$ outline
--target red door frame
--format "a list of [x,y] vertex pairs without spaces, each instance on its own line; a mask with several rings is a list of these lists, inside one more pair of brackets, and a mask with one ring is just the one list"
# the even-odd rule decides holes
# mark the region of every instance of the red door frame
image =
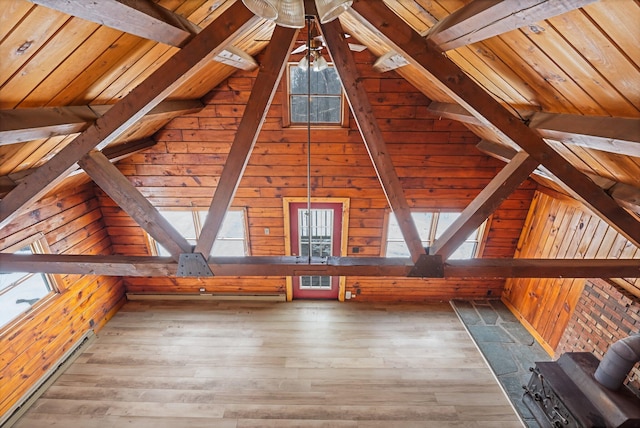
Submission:
[[[342,224],[343,202],[311,202],[311,209],[329,209],[333,210],[332,245],[332,256],[341,256]],[[331,285],[331,290],[312,290],[300,288],[300,277],[297,276],[292,278],[293,288],[293,299],[329,299],[334,300],[338,299],[340,286],[340,276],[332,276]],[[289,205],[290,227],[290,246],[292,255],[298,255],[299,239],[298,211],[307,209],[309,205],[305,202],[291,202]]]

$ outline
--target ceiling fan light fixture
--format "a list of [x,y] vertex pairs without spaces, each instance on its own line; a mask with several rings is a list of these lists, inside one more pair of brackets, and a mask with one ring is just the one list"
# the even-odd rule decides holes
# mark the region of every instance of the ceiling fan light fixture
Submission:
[[318,54],[313,61],[312,70],[316,72],[322,71],[328,68],[328,64],[327,62],[322,55]]
[[309,67],[309,63],[307,57],[308,56],[304,56],[298,63],[297,67],[301,70],[303,71],[307,71]]
[[275,0],[274,3],[278,15],[275,21],[276,24],[284,27],[293,28],[303,28],[305,24],[304,16],[305,16],[303,0]]
[[258,16],[264,19],[273,20],[277,19],[278,15],[278,10],[271,1],[267,0],[242,0],[243,4],[253,13]]
[[324,24],[331,21],[335,19],[342,13],[352,6],[353,0],[315,0],[317,10],[320,22]]

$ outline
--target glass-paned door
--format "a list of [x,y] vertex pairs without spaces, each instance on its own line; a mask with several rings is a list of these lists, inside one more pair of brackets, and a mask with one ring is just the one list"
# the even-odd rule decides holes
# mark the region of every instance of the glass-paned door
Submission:
[[[312,203],[310,212],[306,203],[290,203],[291,232],[291,243],[292,255],[308,258],[310,253],[312,257],[340,256],[342,220],[342,203]],[[298,276],[293,278],[293,299],[303,298],[320,299],[337,299],[339,290],[339,277],[325,276]]]

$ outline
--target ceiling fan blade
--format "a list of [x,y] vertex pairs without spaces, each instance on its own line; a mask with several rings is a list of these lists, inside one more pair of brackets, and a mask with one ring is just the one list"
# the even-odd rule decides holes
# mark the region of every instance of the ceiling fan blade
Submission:
[[304,52],[307,48],[307,45],[305,44],[298,47],[291,52],[291,54],[296,54]]

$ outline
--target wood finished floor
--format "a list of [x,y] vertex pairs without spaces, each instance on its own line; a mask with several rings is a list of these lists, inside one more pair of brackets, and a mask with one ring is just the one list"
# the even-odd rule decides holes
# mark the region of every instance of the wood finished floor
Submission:
[[313,301],[297,301],[289,303],[246,302],[129,302],[99,334],[99,339],[87,348],[73,364],[14,426],[22,428],[53,427],[77,428],[108,427],[146,427],[150,428],[203,427],[247,428],[252,427],[385,427],[522,427],[517,417],[461,324],[448,304],[416,305],[382,305]]

